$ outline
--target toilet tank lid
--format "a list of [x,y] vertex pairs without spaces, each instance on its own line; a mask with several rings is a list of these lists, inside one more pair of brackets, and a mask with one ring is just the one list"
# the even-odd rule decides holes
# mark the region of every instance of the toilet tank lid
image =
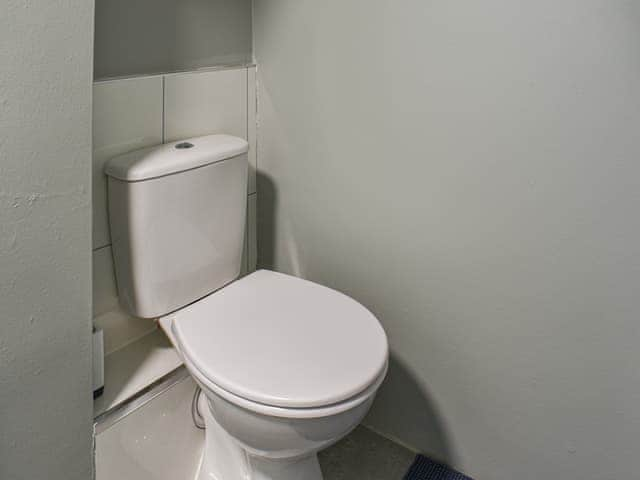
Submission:
[[229,135],[217,134],[191,138],[133,151],[113,158],[106,162],[104,170],[107,175],[128,182],[136,182],[173,174],[203,166],[241,155],[248,151],[249,146],[246,140]]

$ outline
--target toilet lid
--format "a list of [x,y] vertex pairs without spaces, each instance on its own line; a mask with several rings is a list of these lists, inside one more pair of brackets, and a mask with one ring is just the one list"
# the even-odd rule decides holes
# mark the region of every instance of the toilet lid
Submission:
[[173,314],[172,329],[183,355],[205,377],[220,387],[236,395],[252,401],[274,406],[299,408],[324,406],[343,401],[363,391],[381,375],[386,367],[388,353],[387,338],[377,319],[364,307],[354,300],[336,291],[299,278],[264,270],[260,270]]

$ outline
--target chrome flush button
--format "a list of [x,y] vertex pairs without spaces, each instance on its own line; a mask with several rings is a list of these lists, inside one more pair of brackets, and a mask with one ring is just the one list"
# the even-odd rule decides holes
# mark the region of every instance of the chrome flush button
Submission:
[[175,145],[176,150],[177,149],[189,149],[195,146],[191,143],[187,142],[182,142]]

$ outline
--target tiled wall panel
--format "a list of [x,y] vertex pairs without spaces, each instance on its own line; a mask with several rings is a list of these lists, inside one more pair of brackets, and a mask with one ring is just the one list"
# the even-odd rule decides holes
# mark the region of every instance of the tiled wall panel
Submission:
[[93,251],[93,316],[97,317],[118,307],[118,297],[116,284],[115,280],[113,260],[111,246],[106,246]]
[[248,67],[247,72],[247,139],[251,147],[249,153],[249,168],[248,193],[256,193],[257,147],[257,86],[256,67]]
[[93,247],[98,248],[110,244],[108,225],[106,179],[103,173],[104,163],[113,156],[140,148],[162,143],[162,97],[162,77],[145,77],[139,78],[95,83],[93,93]]
[[247,138],[247,69],[231,69],[217,71],[166,75],[165,80],[165,138],[168,142],[185,138],[215,133],[224,133]]
[[147,333],[155,325],[149,320],[132,318],[120,309],[118,303],[108,224],[106,179],[103,173],[104,163],[113,156],[139,148],[185,138],[215,133],[226,133],[247,139],[250,144],[250,172],[248,192],[247,227],[243,272],[254,271],[256,254],[255,213],[256,117],[255,67],[175,74],[98,82],[94,85],[93,221],[94,269],[93,280],[95,325],[105,331],[106,353],[116,350]]
[[248,196],[247,215],[247,225],[246,229],[247,233],[247,251],[246,256],[248,269],[250,272],[256,270],[257,260],[257,217],[256,219],[257,211],[257,194],[252,194]]

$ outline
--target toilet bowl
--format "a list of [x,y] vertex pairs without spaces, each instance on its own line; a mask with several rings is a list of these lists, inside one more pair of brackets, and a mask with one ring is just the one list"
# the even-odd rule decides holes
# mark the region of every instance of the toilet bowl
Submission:
[[160,324],[176,348],[192,376],[203,391],[199,405],[206,424],[206,444],[198,480],[212,479],[219,480],[322,480],[316,453],[345,436],[360,423],[370,406],[387,370],[387,343],[384,333],[373,315],[353,300],[333,290],[287,275],[260,270],[181,310],[160,319]]
[[348,296],[306,280],[262,269],[240,279],[245,229],[248,143],[243,139],[227,135],[209,135],[134,151],[109,160],[106,164],[112,245],[120,303],[131,315],[158,320],[204,394],[199,398],[206,429],[206,442],[198,480],[321,480],[322,476],[316,453],[344,436],[364,418],[386,373],[388,358],[387,338],[378,321],[368,310]]

